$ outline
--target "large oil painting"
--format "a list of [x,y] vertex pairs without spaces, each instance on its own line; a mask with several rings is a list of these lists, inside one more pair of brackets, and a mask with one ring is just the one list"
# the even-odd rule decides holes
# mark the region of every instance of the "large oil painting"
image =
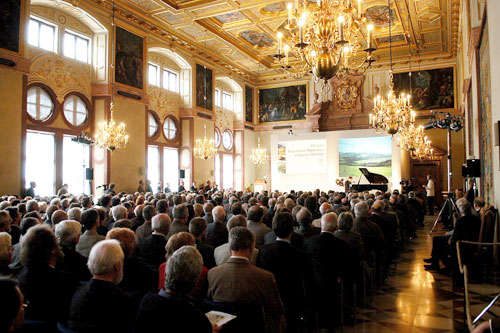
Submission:
[[253,121],[253,88],[246,86],[245,87],[245,119],[248,123]]
[[143,90],[144,73],[143,69],[144,43],[143,38],[124,29],[117,26],[116,29],[116,49],[115,62],[116,66],[115,75],[115,82],[116,82],[126,85]]
[[305,115],[307,112],[307,84],[290,86],[265,89],[261,89],[259,93],[259,123],[296,120],[305,119]]
[[[414,110],[429,110],[450,109],[455,108],[454,73],[454,68],[446,68],[427,70],[416,71],[412,72],[411,81],[411,87],[412,105]],[[407,71],[404,73],[398,73],[394,74],[394,88],[396,95],[403,93],[408,93],[410,88],[410,77]]]
[[196,106],[209,110],[213,110],[213,70],[200,64],[196,64]]
[[488,24],[485,22],[480,44],[479,51],[480,70],[478,74],[480,79],[479,85],[480,111],[480,133],[479,137],[480,142],[481,170],[482,177],[481,181],[481,185],[483,196],[486,202],[490,204],[494,204],[494,191],[492,187],[493,183],[492,146],[492,132],[491,123],[492,119],[491,100],[491,88],[490,65],[489,38]]
[[2,4],[0,6],[0,47],[7,50],[14,52],[19,52],[19,42],[20,20],[20,14],[21,0],[2,0]]

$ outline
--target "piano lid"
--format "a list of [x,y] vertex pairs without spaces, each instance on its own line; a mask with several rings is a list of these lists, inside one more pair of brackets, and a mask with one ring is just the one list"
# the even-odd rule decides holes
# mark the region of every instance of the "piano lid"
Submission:
[[379,174],[373,173],[372,173],[366,168],[359,168],[359,169],[368,181],[372,184],[376,183],[381,184],[388,184],[389,181],[388,180],[385,176]]

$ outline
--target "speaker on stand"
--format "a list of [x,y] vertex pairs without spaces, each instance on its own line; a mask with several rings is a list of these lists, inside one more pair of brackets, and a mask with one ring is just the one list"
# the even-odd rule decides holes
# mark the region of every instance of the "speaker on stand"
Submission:
[[90,190],[89,194],[92,194],[92,181],[94,177],[94,172],[93,168],[86,168],[85,171],[85,178],[89,183],[89,190]]

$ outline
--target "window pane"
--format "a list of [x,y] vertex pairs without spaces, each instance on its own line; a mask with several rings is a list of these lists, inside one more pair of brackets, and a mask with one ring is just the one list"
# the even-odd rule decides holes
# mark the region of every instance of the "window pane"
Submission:
[[165,135],[168,140],[172,140],[176,137],[177,129],[175,122],[170,118],[167,118],[164,123],[164,127],[163,125]]
[[67,121],[71,123],[74,126],[79,126],[83,124],[87,118],[88,114],[86,106],[80,97],[74,95],[67,98],[64,105],[64,115]]
[[158,125],[156,120],[154,116],[150,114],[149,115],[149,137],[153,137],[156,133],[158,129]]
[[220,184],[220,155],[216,153],[215,158],[214,176],[214,180],[215,182],[219,187],[219,189],[221,189]]
[[220,146],[221,142],[221,138],[220,131],[216,129],[215,130],[215,145],[217,149]]
[[215,89],[215,104],[216,106],[220,106],[220,91],[219,89]]
[[159,151],[159,147],[157,146],[148,146],[148,156],[147,179],[151,182],[153,190],[153,191],[156,190],[156,185],[159,183],[160,179],[159,169],[160,169]]
[[229,189],[233,188],[233,155],[223,154],[223,185],[224,189]]
[[88,62],[88,54],[89,50],[88,49],[89,41],[86,39],[80,37],[76,37],[76,60],[78,60],[84,62]]
[[223,94],[223,107],[228,110],[233,110],[233,102],[232,100],[233,96],[232,94],[224,93]]
[[225,130],[223,134],[223,139],[222,137],[223,142],[222,142],[224,147],[226,150],[230,150],[232,148],[233,140],[231,133],[229,131]]
[[32,19],[30,19],[29,24],[28,39],[28,43],[33,46],[38,47],[39,39],[39,23],[36,21]]
[[68,191],[74,195],[78,195],[83,193],[90,194],[89,183],[85,178],[85,169],[90,167],[89,145],[71,141],[72,136],[67,136],[65,135],[63,139],[63,183],[68,184]]
[[169,187],[171,191],[177,191],[179,183],[179,159],[178,150],[173,148],[164,148],[163,153],[163,166],[164,164],[163,176],[164,182],[163,187]]
[[54,194],[55,168],[54,135],[53,133],[41,132],[27,131],[26,138],[26,162],[25,169],[26,181],[25,188],[29,187],[29,182],[34,181],[37,185],[35,191],[35,195],[48,196]]
[[177,81],[177,74],[173,73],[169,73],[169,89],[172,91],[176,92],[178,91],[177,86],[178,86]]
[[54,27],[41,23],[40,26],[40,44],[39,46],[44,49],[50,51],[54,51]]
[[33,87],[28,90],[27,103],[27,111],[30,116],[34,119],[40,121],[45,121],[51,116],[53,108],[53,104],[51,99],[47,92],[43,89],[39,87]]
[[75,35],[67,33],[65,33],[64,38],[64,54],[66,57],[75,58]]
[[150,64],[149,63],[148,72],[148,78],[149,84],[153,85],[158,86],[158,82],[159,83],[157,78],[158,72],[158,68],[156,65]]

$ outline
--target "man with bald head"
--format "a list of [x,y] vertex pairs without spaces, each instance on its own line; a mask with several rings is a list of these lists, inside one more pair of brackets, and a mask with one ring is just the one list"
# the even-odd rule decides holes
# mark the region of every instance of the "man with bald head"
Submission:
[[[333,206],[327,202],[325,202],[320,206],[319,210],[322,216],[326,214],[327,213],[334,212],[333,210]],[[313,220],[312,224],[314,227],[321,228],[321,218],[320,218]]]
[[254,233],[256,240],[256,248],[259,249],[265,244],[264,239],[266,234],[272,230],[262,222],[264,214],[263,215],[263,210],[260,206],[256,205],[252,206],[248,209],[247,218],[247,227]]
[[340,274],[346,272],[349,258],[350,249],[348,244],[344,241],[335,237],[334,233],[337,229],[337,215],[334,213],[327,213],[321,217],[321,233],[307,238],[304,243],[304,247],[307,254],[311,257],[313,264],[313,270],[316,284],[318,287],[318,325],[320,329],[334,329],[340,322],[340,317],[332,314],[340,314],[338,307],[340,294],[340,289],[339,278]]
[[52,214],[51,218],[52,228],[55,228],[56,225],[61,222],[65,220],[68,220],[68,216],[67,213],[62,210],[57,210]]
[[226,215],[225,209],[221,206],[216,206],[212,211],[214,221],[208,225],[206,234],[207,240],[212,246],[217,247],[227,242],[228,236],[228,232],[226,227],[224,223]]

